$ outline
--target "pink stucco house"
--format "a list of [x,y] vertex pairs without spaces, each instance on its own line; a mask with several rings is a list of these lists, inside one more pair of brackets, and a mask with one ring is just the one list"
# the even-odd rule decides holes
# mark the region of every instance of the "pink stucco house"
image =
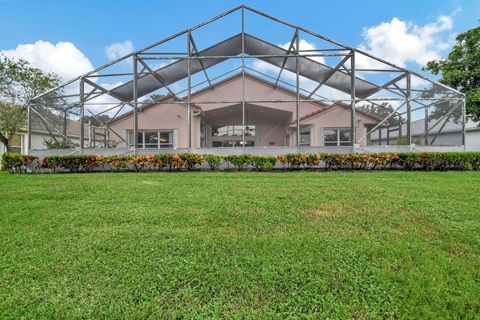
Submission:
[[[203,148],[242,147],[243,128],[245,131],[245,147],[258,147],[295,146],[296,136],[296,102],[286,102],[246,103],[245,108],[245,129],[242,125],[242,104],[221,103],[223,101],[242,99],[242,75],[240,73],[215,83],[210,87],[192,93],[192,148]],[[174,103],[172,96],[165,96],[141,108],[138,117],[138,149],[159,148],[188,148],[188,115],[187,104]],[[300,139],[300,146],[351,146],[350,123],[350,107],[340,103],[331,105],[315,102],[301,102],[299,108],[301,134]],[[295,99],[295,92],[258,77],[247,73],[244,82],[245,101],[282,101]],[[109,126],[124,139],[116,138],[117,142],[121,145],[128,141],[129,147],[133,147],[133,115],[131,111],[115,119]],[[364,136],[368,127],[379,123],[379,117],[357,110],[357,136]],[[202,101],[215,101],[219,103],[202,103]]]

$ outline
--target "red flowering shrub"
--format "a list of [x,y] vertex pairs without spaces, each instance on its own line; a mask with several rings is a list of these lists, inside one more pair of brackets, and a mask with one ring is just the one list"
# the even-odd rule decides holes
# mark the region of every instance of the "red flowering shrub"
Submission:
[[337,154],[332,153],[292,154],[279,155],[275,157],[245,154],[224,156],[218,155],[202,155],[193,153],[142,155],[120,155],[106,156],[84,155],[54,155],[45,157],[39,164],[37,157],[8,152],[2,156],[2,167],[13,173],[23,173],[35,171],[39,168],[49,169],[53,172],[86,172],[111,170],[116,171],[134,170],[138,171],[159,170],[194,170],[206,160],[212,170],[218,167],[223,159],[240,170],[250,166],[255,170],[264,171],[273,170],[278,161],[286,169],[319,168],[323,162],[326,170],[381,170],[392,169],[417,170],[480,170],[480,152],[453,152],[443,153],[439,152],[423,153],[359,153]]

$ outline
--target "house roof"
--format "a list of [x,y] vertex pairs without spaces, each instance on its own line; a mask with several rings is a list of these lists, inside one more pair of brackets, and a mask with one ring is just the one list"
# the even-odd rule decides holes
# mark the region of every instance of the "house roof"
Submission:
[[[313,118],[321,114],[331,110],[333,108],[338,106],[349,110],[352,108],[348,105],[340,102],[336,102],[332,104],[323,109],[313,112],[302,117],[300,117],[300,123],[303,121]],[[383,118],[360,109],[355,109],[355,112],[364,116],[372,119],[376,121],[381,121],[384,119]],[[295,125],[296,125],[297,121],[295,120],[289,124],[290,126]]]
[[[296,92],[280,84],[275,85],[275,83],[264,78],[260,77],[248,72],[245,72],[245,78],[259,82],[276,90],[283,92],[296,98]],[[212,85],[212,88],[218,87],[237,79],[242,77],[242,72],[238,72],[217,82]],[[206,87],[199,90],[192,94],[192,97],[196,97],[201,95],[206,92],[210,91],[211,89],[210,87]],[[315,101],[310,101],[309,103],[315,104],[321,107],[325,107],[329,105],[323,102]],[[308,96],[300,93],[300,99],[308,99]]]
[[[286,86],[278,85],[276,87],[274,83],[263,78],[259,77],[245,71],[245,78],[261,83],[272,88],[283,92],[296,98],[296,92],[285,87]],[[210,87],[203,88],[193,93],[192,94],[192,98],[198,97],[207,92],[213,89],[217,88],[237,79],[242,77],[242,73],[240,72],[228,77],[223,79],[215,83]],[[142,105],[139,109],[139,112],[141,112],[151,108],[159,106],[160,102],[165,103],[163,102],[174,101],[173,95],[169,94],[159,97],[150,103]],[[116,117],[111,123],[117,122],[132,115],[134,110],[131,110]],[[316,101],[312,101],[308,102],[322,108],[323,111],[328,105],[324,103]],[[193,108],[199,111],[203,111],[202,107],[198,104],[191,102],[192,108]],[[179,105],[184,107],[188,105],[186,101]],[[301,99],[307,99],[307,96],[303,95],[299,95]],[[187,97],[181,97],[180,100],[185,100]]]
[[[172,101],[173,103],[174,99],[171,94],[166,94],[168,95],[163,95],[158,97],[153,101],[149,103],[144,104],[138,107],[138,112],[142,112],[153,107],[158,107],[160,102]],[[126,112],[116,117],[115,118],[111,123],[114,123],[119,121],[132,115],[133,114],[133,110]],[[191,103],[192,108],[200,111],[203,109],[195,103]],[[187,103],[188,102],[184,101],[186,102],[179,104],[179,106],[187,107]],[[184,98],[180,98],[180,100],[184,100]]]

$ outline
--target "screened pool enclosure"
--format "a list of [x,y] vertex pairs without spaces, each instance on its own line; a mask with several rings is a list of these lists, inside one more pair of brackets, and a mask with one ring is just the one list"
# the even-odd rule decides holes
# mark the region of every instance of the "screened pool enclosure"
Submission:
[[403,151],[461,151],[465,144],[465,96],[458,91],[363,51],[332,40],[317,33],[281,20],[247,6],[239,6],[202,23],[97,68],[35,98],[28,108],[28,148],[30,153],[39,155],[69,153],[122,154],[189,151],[197,152],[236,153],[338,152]]

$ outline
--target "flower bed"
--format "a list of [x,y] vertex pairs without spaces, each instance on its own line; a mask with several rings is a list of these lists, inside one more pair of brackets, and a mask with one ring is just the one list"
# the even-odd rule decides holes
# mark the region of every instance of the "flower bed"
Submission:
[[8,152],[2,156],[2,167],[12,173],[102,172],[107,171],[115,172],[130,171],[191,171],[200,169],[207,170],[216,170],[220,168],[228,170],[254,170],[259,171],[284,170],[422,170],[430,171],[435,170],[480,170],[480,152],[412,153],[360,153],[338,154],[331,153],[293,154],[278,155],[277,157],[245,154],[235,155],[222,155],[187,153],[170,154],[164,153],[152,155],[121,155],[107,156],[85,155],[58,155],[47,156],[41,161],[34,156]]

